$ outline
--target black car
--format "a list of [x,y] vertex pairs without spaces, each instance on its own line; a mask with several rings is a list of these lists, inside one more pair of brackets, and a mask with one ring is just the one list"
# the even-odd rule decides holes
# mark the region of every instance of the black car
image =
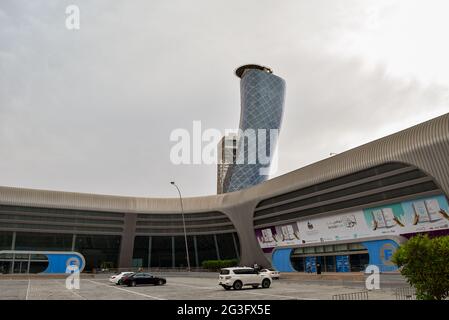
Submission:
[[148,273],[135,273],[131,275],[123,278],[121,282],[125,285],[130,286],[134,286],[144,284],[162,285],[166,284],[166,279],[161,277],[157,277],[152,275]]

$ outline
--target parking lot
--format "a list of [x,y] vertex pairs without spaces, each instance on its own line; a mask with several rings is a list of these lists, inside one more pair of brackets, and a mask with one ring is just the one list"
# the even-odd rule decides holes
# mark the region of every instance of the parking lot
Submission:
[[[29,300],[116,300],[164,300],[168,299],[205,300],[321,300],[332,299],[332,295],[339,294],[359,292],[364,290],[364,283],[360,282],[344,284],[336,284],[332,282],[325,282],[301,281],[284,279],[274,280],[272,286],[267,289],[261,289],[245,288],[239,291],[232,290],[226,291],[217,284],[217,278],[213,275],[188,275],[162,274],[167,280],[167,284],[162,286],[155,286],[151,285],[134,287],[118,286],[108,282],[108,275],[98,275],[80,280],[80,289],[67,290],[64,279],[0,279],[0,300],[10,299]],[[395,299],[393,288],[381,286],[381,290],[369,291],[369,299]]]

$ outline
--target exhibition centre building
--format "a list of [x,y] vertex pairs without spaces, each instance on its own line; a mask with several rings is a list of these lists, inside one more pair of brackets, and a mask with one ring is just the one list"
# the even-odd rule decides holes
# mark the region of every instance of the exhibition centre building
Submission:
[[[0,187],[0,273],[65,273],[67,265],[78,265],[82,271],[91,271],[100,268],[171,268],[200,267],[205,260],[237,259],[241,265],[272,266],[283,272],[313,272],[319,262],[324,272],[362,272],[368,264],[376,265],[384,272],[396,270],[390,258],[398,246],[416,233],[427,233],[433,236],[449,234],[449,113],[408,129],[361,146],[270,180],[259,172],[269,169],[272,153],[266,165],[232,162],[218,167],[218,189],[225,193],[211,196],[188,198],[139,198]],[[240,78],[241,100],[240,130],[280,130],[284,107],[285,80],[273,74],[270,68],[251,64],[237,68],[236,75]],[[254,146],[239,137],[230,153],[232,158],[244,158],[257,152]],[[269,150],[275,147],[276,141],[261,139],[255,144]]]
[[[311,272],[319,261],[324,272],[341,272],[362,271],[367,264],[376,264],[383,272],[396,270],[390,258],[399,245],[417,233],[427,233],[433,236],[449,234],[449,113],[437,118],[253,186],[237,191],[216,195],[183,199],[190,266],[199,268],[204,260],[238,258],[241,265],[272,265],[281,271]],[[153,267],[186,267],[186,250],[179,198],[138,198],[0,187],[0,268],[6,272],[40,272],[47,269],[45,252],[82,255],[85,272],[106,266],[110,268]]]

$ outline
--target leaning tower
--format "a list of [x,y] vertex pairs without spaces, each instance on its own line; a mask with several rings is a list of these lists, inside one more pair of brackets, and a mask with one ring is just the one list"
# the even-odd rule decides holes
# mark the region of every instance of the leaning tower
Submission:
[[[243,132],[254,132],[257,143],[249,143],[248,137],[239,135],[237,145],[237,163],[231,165],[228,169],[224,181],[223,192],[230,192],[239,190],[259,184],[267,179],[272,156],[270,150],[274,150],[276,141],[270,141],[270,130],[275,129],[279,130],[281,125],[284,107],[285,85],[285,81],[281,78],[273,74],[270,68],[258,65],[245,65],[238,68],[235,73],[240,78],[241,106],[241,112],[239,129]],[[269,159],[268,163],[261,163],[258,154],[258,145],[260,150],[261,144],[265,145],[265,152]],[[260,129],[266,129],[266,139],[261,139]],[[255,163],[250,159],[256,159]]]

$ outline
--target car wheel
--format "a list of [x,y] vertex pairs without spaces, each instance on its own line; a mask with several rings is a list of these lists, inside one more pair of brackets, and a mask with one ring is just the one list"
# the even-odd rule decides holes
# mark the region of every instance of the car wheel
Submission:
[[118,285],[122,285],[123,283],[124,282],[120,279],[116,284]]
[[268,279],[264,279],[262,282],[262,288],[269,288],[271,284],[271,281]]
[[235,281],[233,285],[233,288],[236,290],[241,290],[243,286],[242,282],[240,281]]
[[160,278],[157,282],[157,285],[162,285],[166,283],[161,279]]
[[131,284],[132,287],[135,287],[136,285],[136,281],[132,281]]
[[256,289],[260,286],[258,285],[253,285],[252,287],[255,289]]
[[223,288],[226,290],[230,290],[231,288],[232,287],[228,286],[223,285]]

